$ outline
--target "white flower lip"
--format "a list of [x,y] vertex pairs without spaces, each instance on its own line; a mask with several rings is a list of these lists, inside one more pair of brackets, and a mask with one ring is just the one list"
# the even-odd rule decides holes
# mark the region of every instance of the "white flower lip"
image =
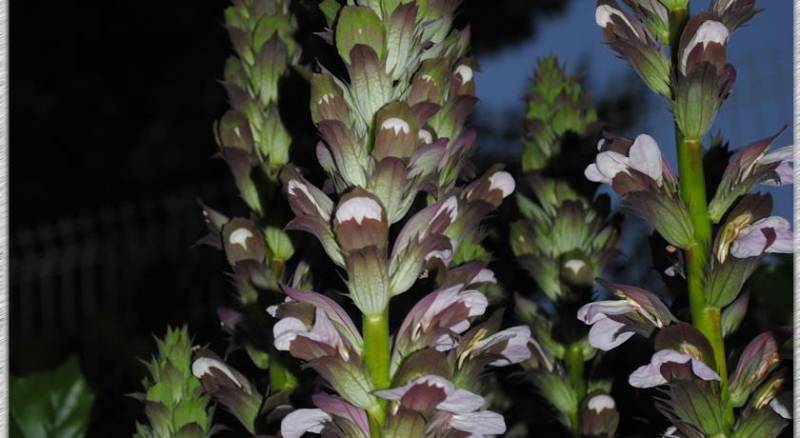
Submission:
[[319,409],[297,409],[287,415],[281,422],[281,436],[285,438],[301,438],[306,432],[317,433],[321,433],[325,424],[332,421],[332,416]]
[[460,64],[455,70],[455,74],[460,77],[463,84],[465,84],[471,81],[473,77],[473,69],[465,64]]
[[680,67],[683,74],[686,75],[686,64],[690,53],[698,44],[702,44],[704,49],[709,43],[717,43],[723,45],[727,42],[729,35],[729,31],[725,25],[718,21],[712,20],[708,20],[701,24],[692,38],[684,49],[681,59]]
[[338,223],[342,223],[349,220],[355,220],[360,226],[365,219],[370,219],[380,221],[382,218],[383,209],[374,199],[359,196],[351,198],[340,205],[336,212],[335,216]]
[[288,181],[287,186],[289,195],[295,196],[295,190],[300,190],[314,205],[321,217],[327,221],[330,220],[330,215],[319,205],[314,197],[311,193],[306,185],[298,180],[293,179]]
[[503,198],[507,197],[514,191],[515,187],[515,182],[512,176],[508,172],[500,171],[493,174],[489,177],[490,186],[489,190],[500,189],[502,193]]
[[421,128],[418,132],[418,139],[424,144],[431,144],[433,141],[433,137],[431,133],[427,130]]
[[388,118],[381,123],[381,129],[392,130],[395,136],[399,136],[401,132],[404,134],[409,134],[411,130],[409,124],[405,121],[396,117],[392,117]]
[[253,232],[246,228],[242,227],[237,229],[230,233],[228,240],[231,245],[237,245],[241,246],[245,250],[247,250],[247,240],[253,237]]
[[655,181],[659,187],[663,181],[663,162],[659,146],[652,137],[646,134],[639,134],[630,148],[627,156],[615,151],[606,151],[598,153],[595,159],[595,163],[590,164],[584,171],[584,175],[588,180],[599,183],[612,184],[615,177],[622,171],[630,175],[629,169],[633,169],[646,175]]
[[199,379],[205,375],[210,373],[211,368],[216,368],[222,372],[235,383],[238,387],[242,387],[242,385],[234,375],[226,364],[216,359],[206,357],[202,357],[195,360],[192,364],[191,369],[194,376]]
[[612,15],[617,15],[624,21],[632,32],[639,38],[641,37],[625,15],[620,11],[607,4],[604,4],[597,7],[595,14],[596,23],[602,28],[605,29],[612,21]]
[[650,364],[646,365],[640,367],[631,374],[629,378],[629,384],[634,387],[641,388],[650,388],[662,385],[668,383],[661,373],[661,366],[667,363],[689,364],[694,375],[699,378],[706,381],[715,380],[721,380],[718,374],[701,361],[686,354],[680,353],[674,350],[665,349],[657,352],[652,356]]
[[610,396],[605,394],[601,394],[593,397],[589,400],[588,404],[588,408],[598,413],[603,412],[601,411],[605,410],[615,409],[615,404],[614,399]]

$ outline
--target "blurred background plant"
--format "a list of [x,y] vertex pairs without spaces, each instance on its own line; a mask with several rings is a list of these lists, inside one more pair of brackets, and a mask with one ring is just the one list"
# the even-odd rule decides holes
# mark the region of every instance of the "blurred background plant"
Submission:
[[11,377],[9,387],[10,391],[9,428],[11,437],[38,438],[75,438],[85,436],[89,425],[91,412],[95,397],[81,372],[78,357],[70,356],[64,363],[52,370]]
[[[89,436],[131,435],[136,420],[143,421],[141,404],[123,394],[138,390],[147,369],[134,359],[155,353],[151,333],[163,333],[165,325],[189,323],[198,343],[209,343],[217,351],[224,351],[229,343],[220,337],[216,308],[239,303],[224,272],[227,261],[220,253],[191,247],[206,230],[196,203],[196,197],[231,215],[247,216],[232,179],[219,161],[207,159],[218,150],[209,127],[228,107],[224,90],[217,81],[223,77],[221,60],[231,52],[222,17],[223,4],[162,5],[157,12],[134,5],[93,2],[52,4],[44,15],[35,3],[14,0],[11,78],[11,153],[14,157],[11,228],[11,371],[22,375],[51,368],[70,354],[79,354],[87,380],[97,396],[89,427]],[[615,128],[615,133],[649,131],[658,139],[673,135],[653,122],[669,112],[660,102],[647,98],[594,32],[594,9],[578,1],[557,0],[540,2],[498,1],[489,9],[482,2],[467,0],[458,17],[459,23],[472,22],[474,52],[483,69],[475,77],[480,102],[473,123],[478,129],[478,167],[520,157],[521,118],[527,107],[520,99],[537,58],[555,51],[593,94],[599,118]],[[791,119],[791,2],[775,2],[754,22],[740,32],[743,36],[728,54],[736,62],[740,79],[752,85],[732,95],[712,130],[724,128],[731,138],[756,139],[765,124],[783,125]],[[651,255],[649,240],[637,221],[627,221],[621,246],[626,254],[610,267],[610,279],[648,283],[666,291],[653,268],[665,268],[667,262]],[[287,95],[298,96],[281,109],[299,155],[311,158],[315,138],[307,115],[308,89],[299,75],[291,73],[283,79]],[[312,34],[325,26],[313,0],[294,2],[304,60],[329,59],[323,43]],[[790,310],[771,295],[753,292],[751,300],[765,304],[746,318],[735,336],[759,333],[768,320],[787,320]],[[756,272],[751,280],[769,278],[777,296],[791,297],[791,257],[773,257],[774,263]],[[621,433],[650,430],[640,419],[654,415],[632,394],[613,394],[616,400],[626,396],[638,410],[619,425]],[[499,281],[509,286],[507,293],[532,291],[529,279],[514,268],[496,265]],[[487,244],[497,260],[510,260],[511,254],[502,251],[506,236],[499,235]],[[790,198],[778,194],[775,213],[790,218]],[[535,427],[558,427],[518,413]],[[620,358],[611,354],[605,359],[611,368]],[[59,80],[52,80],[53,65],[59,66]],[[300,165],[313,170],[317,164],[299,161]],[[514,217],[502,211],[495,220]],[[787,142],[791,132],[778,139]]]

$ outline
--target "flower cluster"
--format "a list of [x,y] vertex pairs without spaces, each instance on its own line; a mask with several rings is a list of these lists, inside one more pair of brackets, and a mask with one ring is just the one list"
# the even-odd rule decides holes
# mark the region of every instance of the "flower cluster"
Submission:
[[[753,339],[740,355],[733,377],[729,378],[724,339],[737,329],[745,315],[749,295],[741,290],[765,253],[792,253],[792,232],[787,220],[771,215],[772,201],[770,195],[749,193],[757,184],[780,185],[791,183],[793,170],[792,147],[769,150],[777,135],[746,146],[731,156],[710,203],[706,202],[702,140],[734,82],[736,70],[726,61],[726,48],[732,32],[756,14],[755,1],[715,0],[708,11],[694,16],[688,16],[688,2],[653,2],[630,0],[634,15],[623,12],[612,2],[598,1],[597,20],[610,44],[629,61],[653,90],[667,97],[672,105],[678,142],[679,177],[673,174],[654,139],[642,133],[632,141],[616,137],[601,143],[594,163],[585,168],[586,179],[608,185],[623,198],[626,208],[647,220],[669,244],[666,249],[675,263],[666,274],[678,274],[687,280],[692,325],[678,320],[658,296],[635,286],[604,284],[623,299],[586,304],[577,312],[577,319],[590,326],[589,341],[592,346],[606,351],[616,348],[637,333],[653,339],[655,351],[649,363],[631,372],[628,383],[637,388],[664,388],[655,406],[673,423],[666,436],[777,436],[786,425],[787,411],[777,396],[784,382],[774,334],[765,333]],[[673,61],[665,70],[652,67],[667,61],[657,40],[672,47]],[[650,69],[640,68],[644,60]]]
[[[343,271],[346,291],[362,318],[360,330],[340,304],[323,294],[284,285],[287,301],[270,309],[277,321],[273,327],[274,346],[313,368],[337,395],[318,393],[312,400],[317,409],[299,409],[285,418],[281,428],[285,438],[305,433],[333,431],[342,436],[406,436],[407,430],[424,430],[433,437],[462,432],[479,436],[504,433],[503,417],[486,410],[479,378],[485,367],[515,364],[529,357],[529,330],[524,326],[501,331],[494,320],[472,328],[473,321],[484,314],[489,302],[478,286],[495,282],[494,275],[464,247],[479,245],[481,220],[515,190],[515,180],[506,172],[495,167],[465,186],[457,186],[475,142],[475,132],[464,125],[474,103],[474,62],[465,57],[469,32],[450,30],[457,2],[358,2],[344,6],[332,1],[323,3],[329,29],[321,36],[334,45],[344,63],[350,80],[344,81],[324,68],[312,75],[310,110],[321,139],[316,149],[318,162],[329,178],[319,190],[297,169],[289,166],[280,174],[284,189],[295,217],[286,228],[313,233],[332,262]],[[390,299],[408,291],[422,278],[433,281],[438,289],[422,298],[407,313],[399,329],[390,337]],[[413,208],[421,192],[427,193],[427,207]],[[483,424],[482,418],[492,418],[493,425]],[[389,231],[397,223],[397,234]]]
[[155,438],[169,436],[210,437],[214,431],[212,424],[213,409],[209,405],[210,399],[203,394],[200,383],[192,376],[192,343],[186,327],[178,329],[168,329],[166,335],[161,339],[156,338],[158,351],[156,356],[146,363],[150,376],[143,381],[145,393],[134,395],[144,403],[148,424],[137,424],[137,437],[146,438]]
[[[614,256],[618,230],[617,221],[608,219],[608,197],[591,202],[597,184],[586,185],[579,175],[563,171],[580,159],[582,146],[587,145],[590,128],[596,119],[595,112],[576,79],[567,76],[553,56],[539,61],[530,90],[525,124],[527,141],[522,156],[522,168],[527,189],[534,196],[516,195],[518,208],[524,219],[510,225],[510,246],[519,263],[535,282],[543,296],[518,295],[516,301],[518,315],[531,327],[535,341],[534,357],[525,364],[529,376],[544,397],[557,410],[559,422],[575,434],[614,435],[619,415],[609,394],[611,382],[593,377],[572,379],[595,357],[593,349],[587,344],[585,332],[581,327],[570,330],[557,330],[554,320],[560,319],[571,324],[575,303],[585,302],[597,277]],[[545,303],[558,311],[558,315],[547,315],[543,309]]]

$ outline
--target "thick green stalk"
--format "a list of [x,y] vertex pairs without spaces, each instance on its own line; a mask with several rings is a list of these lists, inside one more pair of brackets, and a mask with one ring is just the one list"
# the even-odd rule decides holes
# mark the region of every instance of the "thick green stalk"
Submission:
[[[676,125],[675,132],[679,172],[680,195],[686,205],[694,231],[693,242],[685,251],[686,274],[692,323],[708,340],[712,347],[716,369],[721,379],[720,383],[725,413],[726,426],[731,427],[734,421],[733,408],[728,404],[729,394],[725,348],[720,319],[720,308],[705,305],[705,285],[707,262],[712,234],[711,220],[708,214],[705,180],[703,165],[703,147],[700,139],[686,138]],[[689,16],[688,10],[678,9],[670,12],[670,40],[672,55],[673,71],[677,71],[678,61],[678,46],[681,34]]]
[[[374,315],[363,315],[362,321],[363,325],[364,349],[364,361],[375,389],[383,389],[388,388],[391,382],[390,377],[390,345],[389,310],[388,305],[383,313]],[[379,407],[369,410],[371,437],[380,437],[380,432],[385,419],[385,404],[381,403]]]
[[566,350],[564,358],[566,365],[570,382],[576,393],[577,406],[575,406],[575,410],[572,414],[572,424],[574,436],[580,436],[580,404],[585,396],[586,388],[584,377],[584,369],[585,363],[582,348],[579,342],[574,342]]

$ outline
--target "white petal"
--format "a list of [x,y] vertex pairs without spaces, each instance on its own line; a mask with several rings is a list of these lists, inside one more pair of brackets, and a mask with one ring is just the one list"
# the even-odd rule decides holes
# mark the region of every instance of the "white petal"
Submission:
[[606,180],[613,181],[614,177],[620,172],[627,172],[629,165],[629,161],[628,157],[614,151],[607,151],[598,154],[595,161],[599,172],[603,175]]
[[496,435],[503,435],[506,431],[506,427],[503,416],[493,411],[482,411],[455,415],[451,418],[449,423],[452,428],[472,434],[473,437],[478,437]]
[[451,393],[447,395],[446,399],[437,405],[437,409],[455,413],[466,413],[475,411],[481,408],[485,401],[482,397],[469,391],[460,389],[454,389]]
[[480,270],[478,274],[471,280],[471,284],[484,283],[497,283],[495,275],[493,271],[484,268]]
[[489,190],[500,189],[502,193],[503,198],[507,197],[514,191],[515,187],[515,182],[512,176],[508,172],[500,171],[493,174],[489,177],[490,186]]
[[460,76],[462,84],[465,84],[472,80],[473,74],[473,68],[463,64],[458,66],[455,70],[456,75]]
[[625,300],[608,300],[604,301],[597,301],[586,304],[579,309],[577,313],[577,318],[585,323],[590,325],[595,323],[609,315],[623,315],[634,311],[637,309]]
[[301,438],[306,432],[321,433],[324,427],[325,423],[332,421],[331,416],[320,409],[298,409],[285,416],[281,423],[281,434],[283,438]]
[[211,368],[215,368],[221,371],[238,386],[241,387],[242,385],[234,375],[230,369],[226,364],[219,360],[207,357],[201,357],[194,361],[191,367],[193,375],[198,379],[211,372]]
[[792,415],[788,408],[779,399],[779,397],[775,397],[768,405],[780,416],[785,419],[790,420],[792,419]]
[[662,182],[662,178],[663,164],[659,146],[652,137],[646,134],[640,134],[635,140],[629,151],[629,163],[631,167],[651,177],[660,186]]
[[418,139],[424,144],[430,144],[434,141],[433,140],[432,134],[428,131],[424,129],[420,129],[418,132]]
[[641,37],[632,25],[626,16],[618,10],[607,4],[604,4],[597,7],[595,15],[596,22],[601,28],[605,29],[606,26],[612,22],[611,16],[616,15],[620,17],[637,37],[641,38]]
[[462,302],[468,307],[469,311],[468,316],[471,317],[482,315],[485,311],[488,305],[488,300],[484,294],[476,290],[469,290],[461,293],[459,299]]
[[584,175],[589,181],[600,183],[609,184],[613,182],[608,178],[600,172],[596,164],[594,162],[585,168]]
[[299,334],[308,334],[308,329],[304,323],[298,319],[293,317],[288,317],[280,320],[273,326],[274,345],[277,350],[282,351],[288,351],[291,343]]
[[626,341],[636,333],[636,332],[624,330],[625,325],[608,318],[603,318],[593,324],[589,332],[589,342],[592,347],[605,351],[610,351]]

